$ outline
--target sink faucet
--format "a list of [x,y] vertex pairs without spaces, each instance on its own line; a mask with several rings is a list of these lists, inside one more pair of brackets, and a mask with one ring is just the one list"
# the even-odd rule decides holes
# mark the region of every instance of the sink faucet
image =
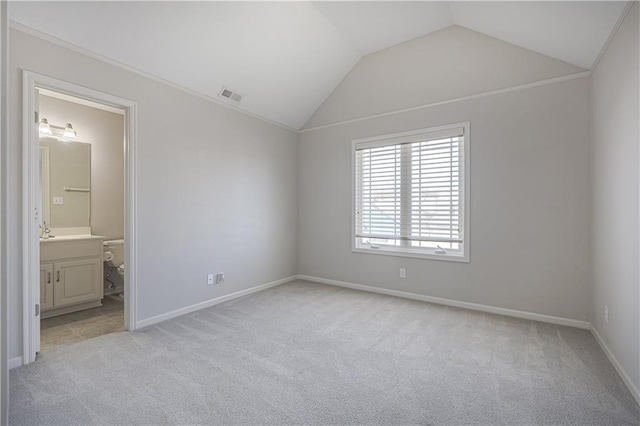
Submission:
[[43,225],[40,226],[40,238],[47,239],[55,236],[49,234],[52,232],[49,226],[47,225],[45,221],[43,221]]

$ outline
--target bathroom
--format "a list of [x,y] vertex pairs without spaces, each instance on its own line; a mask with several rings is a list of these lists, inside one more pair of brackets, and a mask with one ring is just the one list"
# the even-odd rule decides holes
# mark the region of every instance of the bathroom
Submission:
[[124,112],[115,108],[44,89],[39,89],[39,128],[41,209],[40,256],[40,354],[44,354],[57,348],[110,333],[124,330],[125,269],[124,242],[125,201],[124,178]]

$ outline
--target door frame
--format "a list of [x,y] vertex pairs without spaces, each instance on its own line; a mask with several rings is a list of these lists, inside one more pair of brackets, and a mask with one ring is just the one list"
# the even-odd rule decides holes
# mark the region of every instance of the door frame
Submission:
[[39,330],[40,315],[36,310],[39,305],[39,272],[40,260],[39,237],[39,218],[42,213],[38,193],[39,155],[39,133],[36,113],[38,106],[38,89],[46,89],[124,110],[125,212],[124,247],[126,264],[124,282],[125,293],[124,308],[124,328],[130,331],[136,330],[138,321],[137,272],[136,255],[137,251],[136,216],[136,181],[137,115],[137,103],[130,100],[23,69],[23,209],[22,213],[23,275],[23,364],[34,362],[40,341]]

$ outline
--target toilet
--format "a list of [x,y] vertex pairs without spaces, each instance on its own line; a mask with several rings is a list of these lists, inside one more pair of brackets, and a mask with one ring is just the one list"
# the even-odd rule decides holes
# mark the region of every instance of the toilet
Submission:
[[124,259],[124,239],[119,239],[117,240],[107,240],[103,242],[104,260],[108,266],[117,267],[118,274],[123,278],[125,270]]

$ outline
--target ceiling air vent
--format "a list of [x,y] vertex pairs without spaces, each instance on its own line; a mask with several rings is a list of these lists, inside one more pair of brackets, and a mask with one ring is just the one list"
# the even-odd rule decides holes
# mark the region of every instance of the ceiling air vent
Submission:
[[224,100],[231,102],[236,104],[240,102],[243,96],[239,94],[228,89],[224,87],[223,87],[218,96]]

